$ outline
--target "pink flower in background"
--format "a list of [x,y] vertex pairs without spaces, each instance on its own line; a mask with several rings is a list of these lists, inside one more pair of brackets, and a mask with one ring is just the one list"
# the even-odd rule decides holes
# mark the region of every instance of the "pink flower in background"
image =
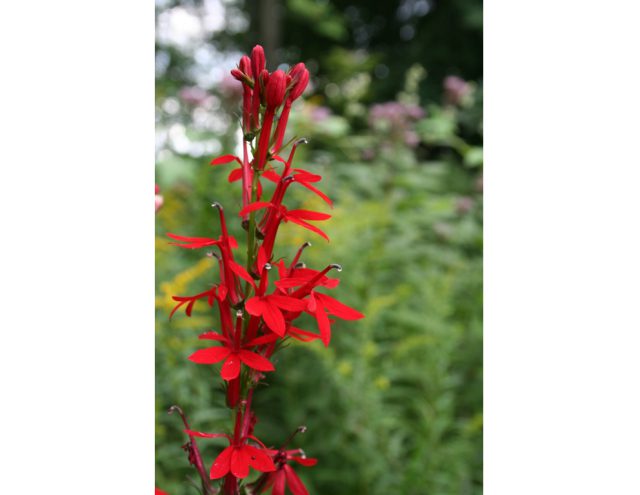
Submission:
[[155,183],[155,212],[157,213],[162,206],[164,201],[163,197],[160,193],[160,188],[157,183],[156,185]]
[[196,106],[200,106],[210,101],[211,97],[208,92],[200,88],[196,87],[190,87],[186,86],[181,88],[178,94],[179,98],[185,103],[189,105]]
[[474,200],[470,197],[466,196],[463,196],[456,199],[455,207],[458,214],[463,214],[471,211],[475,204]]
[[230,100],[234,101],[239,100],[243,97],[243,88],[242,84],[238,84],[238,81],[232,76],[226,73],[220,82],[220,92],[226,97]]
[[444,79],[443,85],[445,92],[445,98],[449,104],[459,105],[471,91],[471,85],[460,77],[456,76],[449,76]]
[[321,122],[327,119],[331,116],[331,111],[328,107],[320,106],[314,106],[311,111],[311,117],[314,122]]
[[369,121],[372,126],[374,125],[376,121],[385,120],[404,127],[409,123],[425,116],[424,110],[420,107],[416,105],[411,105],[393,101],[374,105],[371,108],[369,116]]
[[372,128],[377,129],[396,137],[410,147],[416,147],[419,143],[419,136],[412,130],[414,123],[425,116],[425,111],[418,106],[393,101],[374,105],[370,108],[369,117],[369,124]]

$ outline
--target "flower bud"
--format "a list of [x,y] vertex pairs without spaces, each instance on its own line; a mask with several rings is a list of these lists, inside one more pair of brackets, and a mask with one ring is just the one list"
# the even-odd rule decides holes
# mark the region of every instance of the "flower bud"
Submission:
[[290,74],[292,78],[293,85],[288,98],[292,101],[300,97],[306,88],[308,84],[309,80],[309,73],[304,63],[299,63],[291,69]]
[[261,73],[259,78],[260,80],[260,85],[263,90],[267,86],[270,76],[269,72],[265,69],[263,69]]
[[231,75],[237,80],[241,82],[242,82],[244,78],[244,74],[241,70],[237,69],[232,69],[231,71]]
[[260,74],[266,68],[266,63],[264,51],[262,45],[256,45],[253,49],[251,55],[251,64],[252,74],[256,76]]
[[252,77],[251,61],[249,57],[245,55],[243,56],[242,56],[240,61],[238,65],[238,69],[249,77]]
[[276,108],[282,104],[286,91],[287,82],[286,74],[281,70],[277,70],[270,75],[266,88],[266,103],[267,107]]

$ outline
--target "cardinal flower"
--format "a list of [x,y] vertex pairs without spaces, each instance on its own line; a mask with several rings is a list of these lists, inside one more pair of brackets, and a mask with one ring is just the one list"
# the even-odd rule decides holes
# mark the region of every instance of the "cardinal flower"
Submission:
[[263,297],[255,296],[249,299],[245,304],[245,308],[250,315],[262,317],[267,327],[279,336],[284,336],[286,331],[286,324],[282,311],[298,312],[307,308],[307,302],[303,300],[297,299],[287,296],[276,294],[272,294]]
[[[302,169],[297,168],[293,169],[293,173],[283,178],[275,172],[271,170],[265,170],[262,175],[264,178],[277,183],[286,178],[284,191],[282,192],[283,196],[289,184],[296,182],[313,192],[317,195],[330,206],[333,207],[333,204],[331,200],[327,195],[311,184],[312,183],[322,181],[322,176],[308,172]],[[233,177],[236,181],[238,176],[236,172]]]
[[261,88],[260,77],[266,66],[265,56],[263,47],[260,45],[256,45],[253,49],[251,55],[251,69],[254,80],[254,84],[251,104],[252,120],[252,129],[256,129],[260,127],[259,122],[259,112],[262,86]]
[[308,491],[298,476],[293,469],[287,462],[292,461],[308,467],[313,466],[317,463],[317,459],[313,458],[309,458],[299,455],[301,450],[294,450],[280,451],[275,454],[275,459],[277,463],[277,467],[275,471],[269,473],[264,488],[265,490],[272,487],[271,495],[285,495],[285,488],[287,487],[293,495],[308,495]]
[[282,70],[277,70],[269,75],[265,90],[266,109],[263,120],[258,142],[257,159],[257,168],[262,171],[265,166],[271,133],[272,123],[277,109],[282,103],[285,96],[287,83],[291,78],[285,74]]
[[297,63],[291,70],[289,74],[291,77],[291,83],[288,96],[279,119],[275,134],[275,150],[279,150],[281,148],[290,111],[293,101],[300,97],[308,85],[309,79],[309,73],[304,63]]
[[329,242],[329,238],[321,229],[307,222],[310,221],[320,221],[329,219],[332,215],[314,211],[302,209],[289,210],[286,206],[267,202],[254,202],[241,210],[240,215],[244,215],[252,211],[256,211],[265,208],[273,209],[275,215],[271,216],[264,227],[264,241],[262,246],[269,255],[272,253],[278,229],[281,222],[291,222],[301,226],[321,236]]
[[201,349],[193,353],[188,359],[199,364],[213,364],[224,361],[220,374],[223,379],[227,381],[233,380],[239,376],[241,367],[241,363],[254,370],[265,372],[274,371],[274,366],[267,358],[249,349],[261,344],[260,337],[252,340],[244,344],[238,345],[225,336],[212,331],[200,335],[199,338],[205,340],[212,340],[222,342],[222,346]]
[[186,310],[185,308],[186,315],[190,317],[196,301],[206,298],[209,306],[213,306],[215,298],[222,299],[226,298],[227,291],[226,287],[222,285],[218,286],[215,286],[208,290],[192,296],[172,296],[172,299],[178,303],[173,309],[170,314],[170,319],[178,309],[186,304]]
[[[222,478],[230,472],[238,478],[246,478],[251,467],[261,472],[268,472],[275,471],[276,468],[270,456],[262,443],[256,438],[252,436],[244,439],[240,443],[235,443],[230,435],[224,434],[211,434],[188,430],[187,429],[186,433],[193,436],[204,438],[216,438],[225,437],[231,444],[221,452],[214,462],[210,470],[210,479],[217,479]],[[256,447],[245,443],[249,438],[257,442],[261,447]]]
[[312,291],[308,301],[308,313],[313,315],[316,318],[320,332],[321,338],[325,346],[329,345],[331,334],[330,322],[328,316],[330,314],[345,320],[355,320],[364,318],[364,315],[356,310],[327,295]]
[[[178,246],[184,248],[194,249],[212,246],[219,246],[226,240],[221,236],[217,239],[202,237],[192,237],[182,236],[170,233],[167,233],[167,236],[179,242],[170,242],[169,244]],[[238,246],[236,239],[229,235],[229,244],[232,249],[236,249]]]

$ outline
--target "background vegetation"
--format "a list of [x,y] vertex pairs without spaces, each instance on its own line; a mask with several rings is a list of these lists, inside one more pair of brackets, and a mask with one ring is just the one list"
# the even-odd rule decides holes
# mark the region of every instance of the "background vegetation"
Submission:
[[[165,203],[157,214],[156,446],[157,484],[172,495],[197,493],[184,479],[193,473],[180,446],[185,442],[178,419],[165,413],[172,403],[182,406],[197,430],[216,431],[229,422],[216,370],[187,362],[200,330],[217,327],[216,316],[200,307],[190,319],[179,315],[168,321],[172,294],[195,293],[213,281],[217,268],[202,254],[168,246],[165,232],[199,235],[217,234],[215,216],[207,205],[215,199],[233,213],[239,208],[239,185],[227,183],[225,170],[208,167],[210,157],[237,149],[239,87],[225,75],[256,41],[266,45],[270,69],[300,60],[307,63],[312,73],[312,88],[294,108],[290,133],[309,138],[310,144],[299,150],[297,164],[326,177],[321,186],[336,203],[325,229],[332,241],[328,244],[286,224],[276,252],[288,258],[305,239],[314,243],[304,256],[312,267],[338,261],[344,268],[336,296],[367,314],[361,322],[338,322],[329,350],[318,343],[293,346],[279,355],[278,370],[256,396],[259,437],[275,445],[302,423],[310,429],[296,443],[320,461],[315,468],[298,470],[313,495],[409,494],[422,495],[477,494],[482,492],[482,4],[476,0],[415,1],[167,1],[157,0],[157,180]],[[299,206],[327,209],[303,190],[291,197]],[[202,442],[205,458],[210,464],[223,443]]]

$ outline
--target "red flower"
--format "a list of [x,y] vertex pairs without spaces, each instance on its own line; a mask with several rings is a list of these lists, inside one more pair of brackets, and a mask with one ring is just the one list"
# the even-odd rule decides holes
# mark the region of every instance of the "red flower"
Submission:
[[257,167],[260,171],[264,169],[271,136],[271,129],[276,109],[282,104],[286,92],[287,78],[286,74],[281,70],[277,70],[268,77],[268,82],[265,89],[266,110],[263,119],[258,142],[257,159]]
[[[287,180],[285,183],[287,188],[290,183],[295,182],[300,184],[313,192],[323,199],[329,206],[333,207],[333,204],[330,198],[325,194],[310,183],[318,182],[322,180],[322,176],[300,169],[296,168],[293,174],[286,176]],[[275,172],[270,170],[265,170],[262,175],[265,178],[276,183],[284,179],[286,177],[282,177]],[[280,159],[276,155],[275,159]]]
[[[241,161],[239,157],[230,154],[221,156],[212,160],[209,165],[215,166],[227,164],[235,160],[240,165],[238,169],[233,169],[228,176],[228,181],[231,183],[242,179],[243,189],[242,193],[243,201],[243,207],[249,204],[251,200],[251,190],[253,171],[247,158],[246,141],[243,141],[245,162]],[[262,187],[260,181],[258,181],[258,192],[257,197],[260,198],[262,193]]]
[[[179,242],[170,242],[169,244],[178,246],[184,248],[194,249],[211,246],[219,246],[226,240],[221,236],[217,239],[201,237],[192,237],[182,236],[170,233],[167,233],[167,236]],[[236,239],[229,235],[229,244],[232,249],[236,249],[238,246]]]
[[254,84],[252,97],[251,108],[252,120],[251,125],[253,129],[257,129],[260,127],[259,120],[259,113],[261,90],[260,79],[262,72],[265,68],[266,64],[265,55],[262,46],[256,45],[253,49],[251,55],[251,69],[254,80]]
[[330,322],[327,313],[338,317],[345,320],[355,320],[364,318],[364,315],[356,310],[327,295],[311,291],[308,303],[308,313],[314,315],[317,321],[322,340],[325,346],[329,345],[331,334]]
[[251,126],[250,122],[252,107],[251,108],[253,90],[252,90],[254,83],[252,77],[251,60],[246,55],[241,57],[238,68],[231,71],[232,76],[242,83],[243,87],[243,131],[246,133],[251,130]]
[[287,296],[276,294],[272,294],[263,297],[255,296],[246,301],[245,308],[250,315],[262,317],[267,327],[279,336],[284,336],[286,331],[286,323],[282,311],[300,312],[307,307],[307,302]]
[[250,437],[264,447],[260,448],[246,444],[236,445],[230,436],[225,434],[211,434],[187,430],[186,433],[193,436],[204,438],[216,438],[225,437],[229,441],[231,445],[223,450],[218,456],[211,467],[210,474],[210,479],[218,479],[223,477],[230,472],[238,478],[244,478],[248,476],[250,467],[262,472],[270,472],[276,469],[274,463],[261,442],[256,438],[252,436],[245,438],[244,442]]
[[[325,275],[326,269],[322,272],[307,268],[295,268],[292,272],[292,276],[283,278],[282,278],[274,283],[279,289],[286,290],[295,287],[303,287],[308,284],[311,287],[321,286],[332,289],[338,286],[341,281],[338,279],[330,278]],[[327,268],[332,268],[339,265],[331,265]]]
[[281,70],[277,70],[269,76],[268,85],[267,83],[265,90],[265,97],[267,109],[272,108],[274,109],[280,106],[283,102],[287,87],[287,75]]
[[317,463],[317,459],[313,458],[309,458],[299,455],[302,451],[298,450],[276,451],[270,451],[277,465],[277,469],[269,474],[265,483],[264,490],[273,487],[270,495],[285,495],[285,489],[287,486],[293,495],[308,495],[308,491],[292,467],[287,464],[288,461],[293,461],[308,467],[313,466]]
[[286,206],[282,205],[275,205],[269,202],[255,202],[242,209],[239,215],[243,215],[252,211],[256,211],[263,208],[271,208],[275,210],[277,214],[272,227],[267,226],[268,231],[265,234],[265,246],[267,237],[275,237],[275,232],[277,231],[277,227],[281,221],[295,223],[303,227],[316,233],[324,238],[328,241],[328,236],[322,230],[306,221],[306,220],[319,221],[330,219],[331,215],[319,212],[309,210],[301,209],[288,210]]
[[292,81],[290,92],[288,96],[288,101],[293,101],[299,98],[307,87],[309,80],[309,73],[304,63],[298,63],[291,69],[290,74]]
[[237,345],[225,336],[212,331],[213,332],[207,332],[199,336],[200,339],[213,340],[222,342],[224,346],[201,349],[193,353],[188,359],[199,364],[214,364],[224,360],[220,373],[222,378],[227,381],[233,380],[239,376],[241,367],[241,363],[255,370],[265,372],[274,371],[274,366],[268,359],[261,355],[248,349],[261,344],[260,338],[252,340],[242,345]]
[[297,63],[290,71],[291,83],[289,93],[279,119],[275,134],[275,144],[274,149],[277,150],[281,149],[290,111],[293,101],[300,97],[308,85],[309,79],[309,73],[304,63]]
[[209,306],[213,306],[213,302],[215,298],[222,299],[226,298],[227,291],[226,287],[221,285],[212,288],[208,290],[193,296],[172,296],[172,300],[179,302],[173,309],[170,314],[170,319],[179,308],[186,304],[186,315],[190,317],[196,301],[206,298]]

